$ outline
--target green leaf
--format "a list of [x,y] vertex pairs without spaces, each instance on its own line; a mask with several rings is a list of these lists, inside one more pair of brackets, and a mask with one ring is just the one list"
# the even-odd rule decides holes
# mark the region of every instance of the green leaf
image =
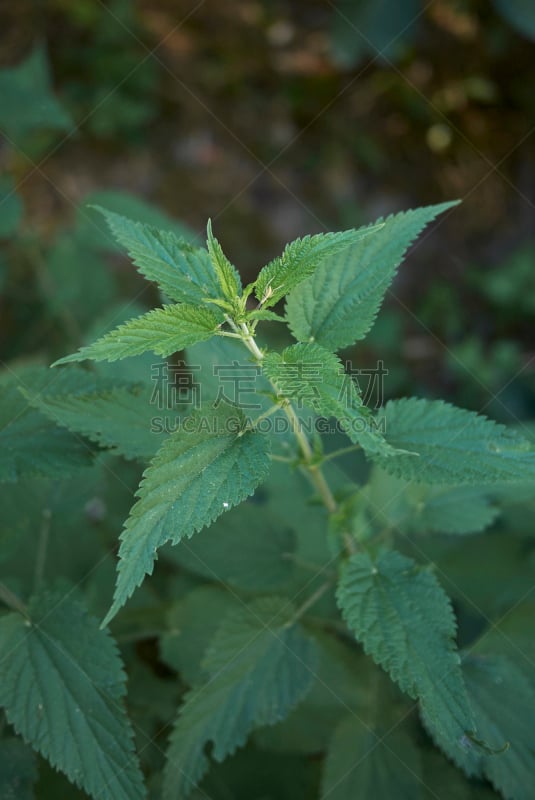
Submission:
[[384,439],[369,411],[363,404],[356,386],[350,375],[345,373],[343,366],[338,357],[315,343],[300,343],[288,347],[281,354],[273,352],[268,353],[263,360],[264,373],[277,385],[281,396],[313,409],[317,413],[327,417],[336,417],[352,442],[360,444],[368,454],[379,454],[386,457],[396,452]]
[[[35,586],[35,573],[38,568],[46,585],[59,578],[70,587],[84,585],[96,574],[95,570],[105,556],[109,579],[105,587],[108,594],[113,590],[115,561],[109,552],[110,540],[127,512],[133,492],[125,469],[132,465],[111,464],[112,475],[109,464],[99,464],[75,476],[61,480],[40,478],[26,479],[16,483],[0,485],[0,507],[2,511],[2,526],[0,530],[0,555],[1,569],[6,580],[17,581],[9,584],[19,595],[28,596]],[[43,547],[47,552],[43,560]]]
[[205,773],[209,763],[204,751],[207,742],[213,743],[212,756],[217,761],[222,761],[244,743],[254,727],[273,724],[284,718],[309,690],[316,665],[316,652],[314,643],[305,637],[298,626],[290,624],[294,610],[288,600],[270,597],[261,599],[228,615],[223,621],[203,659],[203,668],[210,677],[208,681],[187,694],[171,736],[164,776],[164,800],[181,800],[187,797]]
[[164,662],[181,674],[184,681],[190,685],[199,684],[201,677],[207,677],[203,674],[201,664],[203,656],[221,621],[230,611],[242,608],[243,601],[237,595],[219,587],[208,584],[200,587],[190,592],[168,612],[166,620],[167,624],[167,631],[160,639],[160,654]]
[[357,230],[353,229],[340,232],[313,235],[297,239],[287,245],[282,254],[263,267],[255,283],[255,295],[265,308],[272,306],[314,272],[321,263],[343,250],[359,243],[361,239],[369,237],[374,234],[382,228],[382,223]]
[[494,0],[494,4],[499,13],[522,35],[535,41],[535,10],[531,0]]
[[218,240],[213,236],[212,229],[211,220],[208,220],[207,229],[207,247],[213,266],[218,278],[224,297],[230,301],[234,301],[241,293],[241,281],[238,272],[225,255]]
[[71,117],[54,96],[52,89],[48,59],[44,47],[39,46],[34,49],[26,59],[13,67],[0,69],[0,96],[2,100],[0,107],[0,128],[17,146],[24,137],[38,130],[50,130],[65,131],[70,129],[73,123]]
[[[204,342],[193,346],[186,351],[186,359],[196,378],[202,385],[202,402],[209,404],[221,402],[222,391],[229,397],[229,401],[246,408],[260,405],[259,412],[268,410],[273,404],[273,390],[268,380],[263,376],[256,360],[244,347],[242,342],[232,338],[218,336],[208,342]],[[225,383],[225,377],[230,374],[238,383],[235,396],[232,391],[236,383]],[[225,368],[232,367],[232,372],[225,375]]]
[[387,458],[380,456],[376,459],[385,470],[402,478],[429,483],[456,484],[491,484],[500,481],[524,481],[535,475],[535,449],[522,435],[473,412],[458,408],[444,402],[413,398],[389,401],[379,416],[379,422],[384,427],[386,440],[392,447],[418,453],[418,457],[400,454]]
[[426,800],[497,800],[497,795],[488,786],[467,781],[463,773],[437,749],[433,747],[426,747],[420,749],[420,754],[423,764],[423,777],[427,791],[423,794]]
[[420,533],[429,531],[450,534],[470,534],[479,532],[490,526],[500,513],[498,507],[491,502],[487,493],[479,487],[468,486],[452,487],[413,485],[408,492],[412,513],[409,519],[409,529]]
[[[155,800],[152,787],[155,766],[160,772],[163,765],[165,739],[161,735],[167,727],[171,716],[178,705],[184,690],[181,681],[162,675],[160,670],[140,657],[129,662],[128,669],[128,710],[135,729],[141,763],[152,774],[149,780],[149,796]],[[137,632],[143,625],[138,618]],[[155,613],[153,619],[157,619]]]
[[138,223],[149,226],[153,229],[163,230],[174,234],[176,238],[193,243],[195,236],[192,230],[182,223],[174,219],[158,207],[135,195],[122,191],[106,189],[93,192],[83,197],[83,203],[77,208],[75,233],[77,240],[81,241],[85,247],[92,250],[115,251],[122,251],[122,247],[111,234],[110,227],[103,217],[103,213],[106,215],[114,213],[133,224]]
[[166,295],[174,301],[192,304],[198,304],[207,300],[220,298],[221,294],[218,279],[206,249],[195,247],[171,232],[161,231],[148,225],[133,221],[116,213],[97,207],[105,217],[115,238],[125,248],[142,275],[149,280],[155,281]]
[[396,800],[417,800],[422,797],[423,784],[419,750],[408,734],[397,725],[392,731],[388,726],[367,726],[355,715],[343,719],[334,732],[325,761],[322,785],[322,796],[331,800],[359,800],[396,798]]
[[288,585],[295,573],[295,565],[292,559],[297,545],[295,533],[289,527],[283,513],[275,514],[266,513],[266,509],[258,506],[253,497],[221,517],[203,535],[181,543],[170,549],[169,556],[184,568],[212,581],[216,580],[240,590],[257,593],[277,590]]
[[[98,362],[91,366],[91,372],[97,375],[99,379],[107,381],[107,387],[112,388],[120,384],[138,385],[151,384],[154,388],[154,372],[159,370],[162,362],[158,368],[154,370],[155,356],[149,351],[140,355],[115,362]],[[85,334],[81,344],[88,345],[136,316],[141,316],[147,309],[135,303],[131,303],[126,307],[122,304],[116,304],[108,308],[105,313],[94,319],[92,324]],[[57,373],[67,372],[69,370],[61,370]]]
[[368,654],[389,673],[392,679],[411,697],[419,700],[424,713],[453,747],[460,748],[467,735],[475,729],[455,643],[456,625],[450,602],[434,575],[411,560],[394,551],[382,551],[374,561],[369,554],[354,554],[343,571],[337,594],[338,603],[346,622]]
[[535,747],[533,743],[532,723],[535,713],[535,678],[533,664],[535,649],[533,637],[533,604],[523,602],[514,604],[496,623],[489,626],[463,656],[463,669],[480,736],[492,751],[468,749],[463,753],[452,752],[426,719],[424,721],[436,741],[456,763],[470,776],[486,777],[504,797],[513,800],[528,800],[535,778]]
[[188,418],[180,429],[166,440],[146,471],[137,493],[138,500],[132,508],[121,537],[120,557],[116,590],[113,605],[103,624],[108,623],[143,580],[145,575],[151,573],[158,548],[169,541],[175,544],[209,525],[224,512],[246,499],[267,475],[270,464],[268,452],[269,440],[263,435],[250,431],[244,431],[244,419],[241,411],[220,405],[217,410],[200,410]]
[[[349,713],[355,713],[362,718],[366,718],[375,711],[376,693],[370,691],[371,681],[383,689],[384,685],[377,681],[377,667],[348,640],[340,637],[336,634],[316,633],[315,641],[319,654],[319,663],[314,675],[311,688],[301,703],[282,721],[273,726],[262,728],[254,734],[254,741],[261,749],[285,753],[302,753],[312,757],[327,751],[335,728]],[[385,675],[384,682],[388,681]]]
[[286,322],[285,318],[272,311],[259,309],[261,310],[253,310],[247,314],[248,319],[253,320],[263,321]]
[[448,486],[416,484],[411,481],[397,478],[376,467],[373,471],[366,490],[371,515],[379,524],[407,532],[425,533],[432,532],[452,534],[467,534],[476,533],[483,530],[493,523],[499,512],[498,507],[489,500],[489,487],[467,486]]
[[[470,647],[470,655],[478,656],[485,658],[488,654],[495,655],[503,655],[514,661],[517,668],[523,671],[526,678],[531,684],[533,691],[535,691],[535,639],[533,635],[533,619],[535,611],[535,605],[529,592],[523,592],[524,596],[519,602],[514,600],[510,603],[506,613],[501,615],[499,620],[493,621],[491,627],[487,628],[475,645]],[[521,549],[519,553],[520,558],[525,560],[525,552]],[[528,570],[532,569],[532,565],[528,563]]]
[[[20,379],[11,375],[0,380],[1,395],[0,408],[0,481],[15,481],[24,476],[42,476],[59,477],[71,475],[73,471],[91,466],[94,454],[93,448],[81,438],[58,426],[39,411],[31,407],[19,390],[18,385],[30,388],[32,384],[32,373],[28,372]],[[54,383],[53,376],[48,382]]]
[[110,448],[113,454],[122,455],[130,459],[149,459],[155,454],[162,442],[162,433],[158,433],[151,429],[152,421],[158,413],[158,407],[151,403],[152,390],[148,387],[129,387],[121,386],[113,389],[76,394],[38,396],[34,403],[46,416],[75,433],[81,434],[102,447]]
[[29,605],[29,619],[15,612],[0,618],[0,702],[15,730],[54,766],[64,772],[70,780],[98,800],[134,800],[145,796],[142,777],[134,751],[132,730],[124,711],[125,677],[115,644],[107,633],[99,630],[97,622],[79,606],[58,595],[47,593],[33,598]]
[[38,773],[35,754],[21,740],[14,737],[0,739],[0,797],[4,800],[34,800],[34,785],[37,781]]
[[150,311],[121,325],[92,344],[81,348],[78,352],[57,360],[52,366],[87,359],[113,361],[131,356],[139,355],[149,350],[161,356],[167,356],[192,344],[209,339],[215,334],[219,323],[218,317],[210,309],[183,304],[174,304]]
[[533,721],[535,714],[535,689],[514,660],[506,656],[486,653],[482,655],[467,655],[463,662],[463,669],[478,728],[478,734],[493,751],[486,752],[483,748],[471,748],[467,745],[464,752],[453,748],[437,731],[424,715],[424,721],[436,742],[443,748],[449,757],[471,777],[487,778],[507,800],[530,800],[535,779],[535,747],[533,741]]
[[102,255],[85,246],[84,242],[75,233],[62,233],[47,252],[43,260],[41,278],[48,311],[62,322],[63,327],[67,323],[72,336],[78,341],[80,329],[85,331],[119,293],[112,267]]
[[438,215],[457,204],[453,202],[404,212],[378,221],[381,227],[377,228],[377,224],[360,230],[369,231],[374,235],[365,236],[351,248],[324,260],[313,275],[296,291],[289,296],[286,310],[288,322],[295,337],[300,341],[315,341],[330,350],[337,350],[351,345],[365,336],[372,326],[385,294],[408,248],[425,227]]
[[[437,563],[446,586],[457,606],[468,610],[468,620],[479,619],[480,624],[489,619],[499,619],[531,592],[533,585],[533,562],[527,556],[526,541],[516,536],[514,529],[500,530],[501,526],[497,530],[489,531],[482,535],[467,538],[461,543],[451,539],[431,537],[422,538],[416,543],[419,551],[425,558]],[[469,630],[473,630],[473,622],[469,622]]]

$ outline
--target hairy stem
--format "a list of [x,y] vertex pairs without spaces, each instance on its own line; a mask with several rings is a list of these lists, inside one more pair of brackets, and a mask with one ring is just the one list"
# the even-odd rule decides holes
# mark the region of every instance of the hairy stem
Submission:
[[[306,435],[301,429],[299,419],[290,401],[287,398],[282,407],[291,425],[292,431],[298,443],[303,459],[302,467],[316,490],[329,514],[334,514],[338,509],[338,504],[322,471],[320,463],[316,461],[312,447]],[[238,326],[230,318],[226,319],[234,330],[241,330],[243,343],[258,362],[262,362],[264,355],[258,346],[250,329],[245,321]],[[344,534],[344,541],[347,551],[351,554],[355,552],[355,544],[350,534]],[[270,382],[276,392],[278,388],[270,381]]]
[[298,608],[293,616],[287,623],[286,627],[290,627],[298,621],[325,593],[333,584],[331,580],[329,580],[324,583]]
[[285,463],[290,464],[294,463],[294,459],[284,456],[279,455],[277,454],[271,453],[270,456],[271,460],[276,461],[281,463]]

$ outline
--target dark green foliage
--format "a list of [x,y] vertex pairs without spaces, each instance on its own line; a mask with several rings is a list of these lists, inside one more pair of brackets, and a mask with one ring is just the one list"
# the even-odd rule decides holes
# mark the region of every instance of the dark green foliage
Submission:
[[121,702],[125,692],[125,677],[115,644],[108,634],[99,630],[97,622],[75,604],[67,602],[62,594],[47,594],[33,597],[28,606],[28,616],[14,613],[3,616],[0,622],[0,640],[3,656],[0,668],[0,702],[15,729],[57,768],[94,797],[139,799],[145,796],[142,779],[133,750],[132,731]]
[[206,682],[196,686],[187,694],[171,736],[164,782],[164,796],[167,800],[187,796],[209,767],[203,752],[204,743],[213,742],[213,757],[220,762],[243,744],[254,727],[273,724],[284,718],[308,691],[316,667],[315,646],[293,622],[294,608],[285,598],[266,597],[253,604],[229,612],[218,627],[201,663],[202,670],[207,676]]
[[0,481],[14,481],[26,476],[68,476],[74,471],[91,465],[93,453],[90,444],[81,437],[74,435],[57,425],[38,410],[32,407],[29,400],[22,394],[26,388],[29,392],[36,378],[32,370],[26,370],[21,373],[3,375],[0,381],[0,387],[2,391],[2,403],[0,409],[0,439],[1,443],[0,464]]
[[0,73],[0,96],[2,100],[0,107],[0,126],[8,138],[9,143],[19,147],[28,136],[37,131],[45,129],[63,132],[68,131],[73,123],[68,113],[52,92],[48,60],[43,47],[36,47],[24,61],[10,69],[3,69]]
[[[146,279],[158,285],[164,305],[148,312],[114,307],[112,279],[90,298],[107,297],[93,330],[75,338],[81,350],[56,362],[90,361],[51,370],[14,364],[1,378],[2,460],[0,557],[5,577],[0,583],[0,699],[7,721],[0,743],[0,789],[8,797],[66,796],[72,783],[93,797],[224,800],[398,797],[481,800],[501,794],[507,800],[528,800],[535,776],[531,723],[535,709],[532,636],[527,596],[532,587],[530,533],[517,520],[532,499],[535,453],[531,437],[443,401],[404,397],[372,410],[335,352],[367,334],[408,245],[448,204],[406,212],[360,229],[296,239],[246,287],[208,226],[207,249],[191,244],[186,229],[160,230],[166,219],[134,203],[132,220],[114,211],[103,211],[110,229]],[[111,250],[107,232],[79,221],[73,236],[47,253],[47,270],[62,284],[64,258],[82,244],[85,256],[99,264]],[[286,321],[299,342],[276,349],[257,336],[258,324]],[[191,393],[169,393],[169,375],[180,366]],[[63,317],[62,298],[73,297],[68,286],[49,307],[54,319]],[[286,319],[264,309],[288,295]],[[507,626],[493,623],[513,605],[520,609]],[[221,369],[231,367],[234,392],[221,378]],[[187,366],[174,355],[186,347]],[[124,664],[130,680],[127,709]],[[58,778],[44,761],[65,775]]]
[[474,733],[475,725],[463,680],[455,644],[456,624],[448,598],[431,572],[394,551],[381,551],[376,559],[358,554],[352,556],[343,572],[337,593],[338,604],[348,625],[365,649],[412,698],[419,699],[424,715],[430,719],[453,750],[462,745],[463,738]]
[[22,216],[23,208],[21,199],[17,193],[13,182],[8,176],[0,178],[0,204],[2,211],[0,222],[0,239],[6,238],[12,235],[16,232]]

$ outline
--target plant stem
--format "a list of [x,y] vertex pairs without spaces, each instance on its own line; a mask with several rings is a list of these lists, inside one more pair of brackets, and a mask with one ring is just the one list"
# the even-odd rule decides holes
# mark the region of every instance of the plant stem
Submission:
[[44,508],[42,514],[42,522],[39,535],[38,548],[36,558],[34,574],[34,593],[39,589],[43,578],[50,531],[51,513],[50,509]]
[[[306,464],[309,470],[314,457],[312,448],[306,436],[300,429],[300,424],[296,413],[290,402],[286,400],[282,407],[291,424],[293,432],[298,442]],[[264,357],[246,323],[240,325],[243,335],[243,341],[246,346],[260,363]],[[337,506],[327,486],[329,498],[328,501],[330,506],[334,501],[334,508]],[[276,392],[278,388],[270,381],[270,382]],[[323,498],[323,493],[320,492]]]
[[307,467],[310,478],[314,486],[317,490],[325,506],[330,514],[334,514],[338,509],[338,505],[322,471],[318,463]]
[[328,580],[319,587],[296,611],[285,627],[290,627],[298,621],[325,593],[333,585],[331,580]]
[[361,450],[361,446],[357,444],[342,448],[327,454],[323,458],[323,463],[337,458],[342,456],[356,451]]
[[[303,468],[320,497],[329,514],[334,514],[338,509],[338,505],[322,471],[320,463],[316,461],[312,447],[307,437],[302,431],[299,419],[290,401],[287,398],[281,406],[290,422],[292,431],[296,438],[303,457]],[[247,324],[243,322],[238,326],[228,317],[227,321],[235,331],[241,330],[243,342],[248,349],[258,362],[262,362],[264,355],[258,346],[252,333]],[[353,539],[349,534],[344,534],[344,541],[347,550],[350,555],[356,551]],[[270,381],[276,393],[278,388]]]
[[279,410],[280,406],[278,405],[274,405],[254,419],[252,424],[255,426],[261,421],[268,418]]
[[242,331],[243,337],[242,337],[244,342],[250,351],[259,361],[263,361],[263,353],[258,347],[254,338],[246,323],[241,323],[240,327]]
[[292,464],[294,460],[291,458],[272,453],[270,453],[270,458],[274,461],[275,461],[283,463]]
[[324,565],[305,560],[298,557],[293,553],[282,553],[282,558],[295,564],[298,567],[313,572],[316,576],[322,573],[328,575],[334,579],[336,577],[336,573],[332,571],[327,572]]
[[228,337],[229,338],[242,339],[241,335],[237,333],[233,333],[226,331],[222,331],[220,330],[216,332],[218,336]]

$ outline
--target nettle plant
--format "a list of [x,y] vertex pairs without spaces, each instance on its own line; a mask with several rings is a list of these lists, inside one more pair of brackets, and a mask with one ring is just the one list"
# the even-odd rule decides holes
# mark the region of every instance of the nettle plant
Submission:
[[[101,626],[84,608],[76,588],[40,587],[26,602],[4,584],[0,594],[11,610],[0,617],[0,701],[13,728],[58,770],[96,799],[131,800],[145,796],[144,771],[152,798],[348,798],[491,797],[491,784],[506,798],[528,800],[535,775],[532,730],[535,689],[532,670],[486,626],[459,652],[454,610],[419,535],[475,533],[490,525],[498,514],[497,501],[535,478],[535,450],[519,433],[442,401],[406,397],[369,410],[336,353],[366,337],[408,246],[452,202],[397,214],[362,229],[308,236],[292,242],[245,287],[208,225],[207,249],[101,208],[111,230],[145,278],[158,284],[166,304],[128,321],[55,364],[88,360],[113,362],[151,352],[163,358],[184,350],[204,393],[194,408],[182,396],[166,406],[165,425],[157,415],[151,359],[144,356],[135,368],[62,368],[51,381],[35,375],[23,391],[31,407],[20,423],[34,433],[32,456],[13,450],[13,478],[31,461],[34,474],[58,477],[96,453],[148,462],[121,535],[115,595]],[[131,673],[132,642],[157,640],[157,654],[145,659],[160,675],[134,677],[127,704],[136,707],[136,686],[145,685],[146,706],[161,722],[149,736],[139,738],[136,713],[130,721],[124,707],[125,677],[117,646],[105,626],[112,622]],[[253,403],[226,403],[215,380],[220,365],[231,365],[239,376],[254,374]],[[287,327],[296,341],[279,351],[267,346],[256,330],[272,323]],[[285,316],[272,310],[286,296]],[[148,583],[156,560],[160,550],[161,565]],[[466,781],[450,762],[476,781]]]

